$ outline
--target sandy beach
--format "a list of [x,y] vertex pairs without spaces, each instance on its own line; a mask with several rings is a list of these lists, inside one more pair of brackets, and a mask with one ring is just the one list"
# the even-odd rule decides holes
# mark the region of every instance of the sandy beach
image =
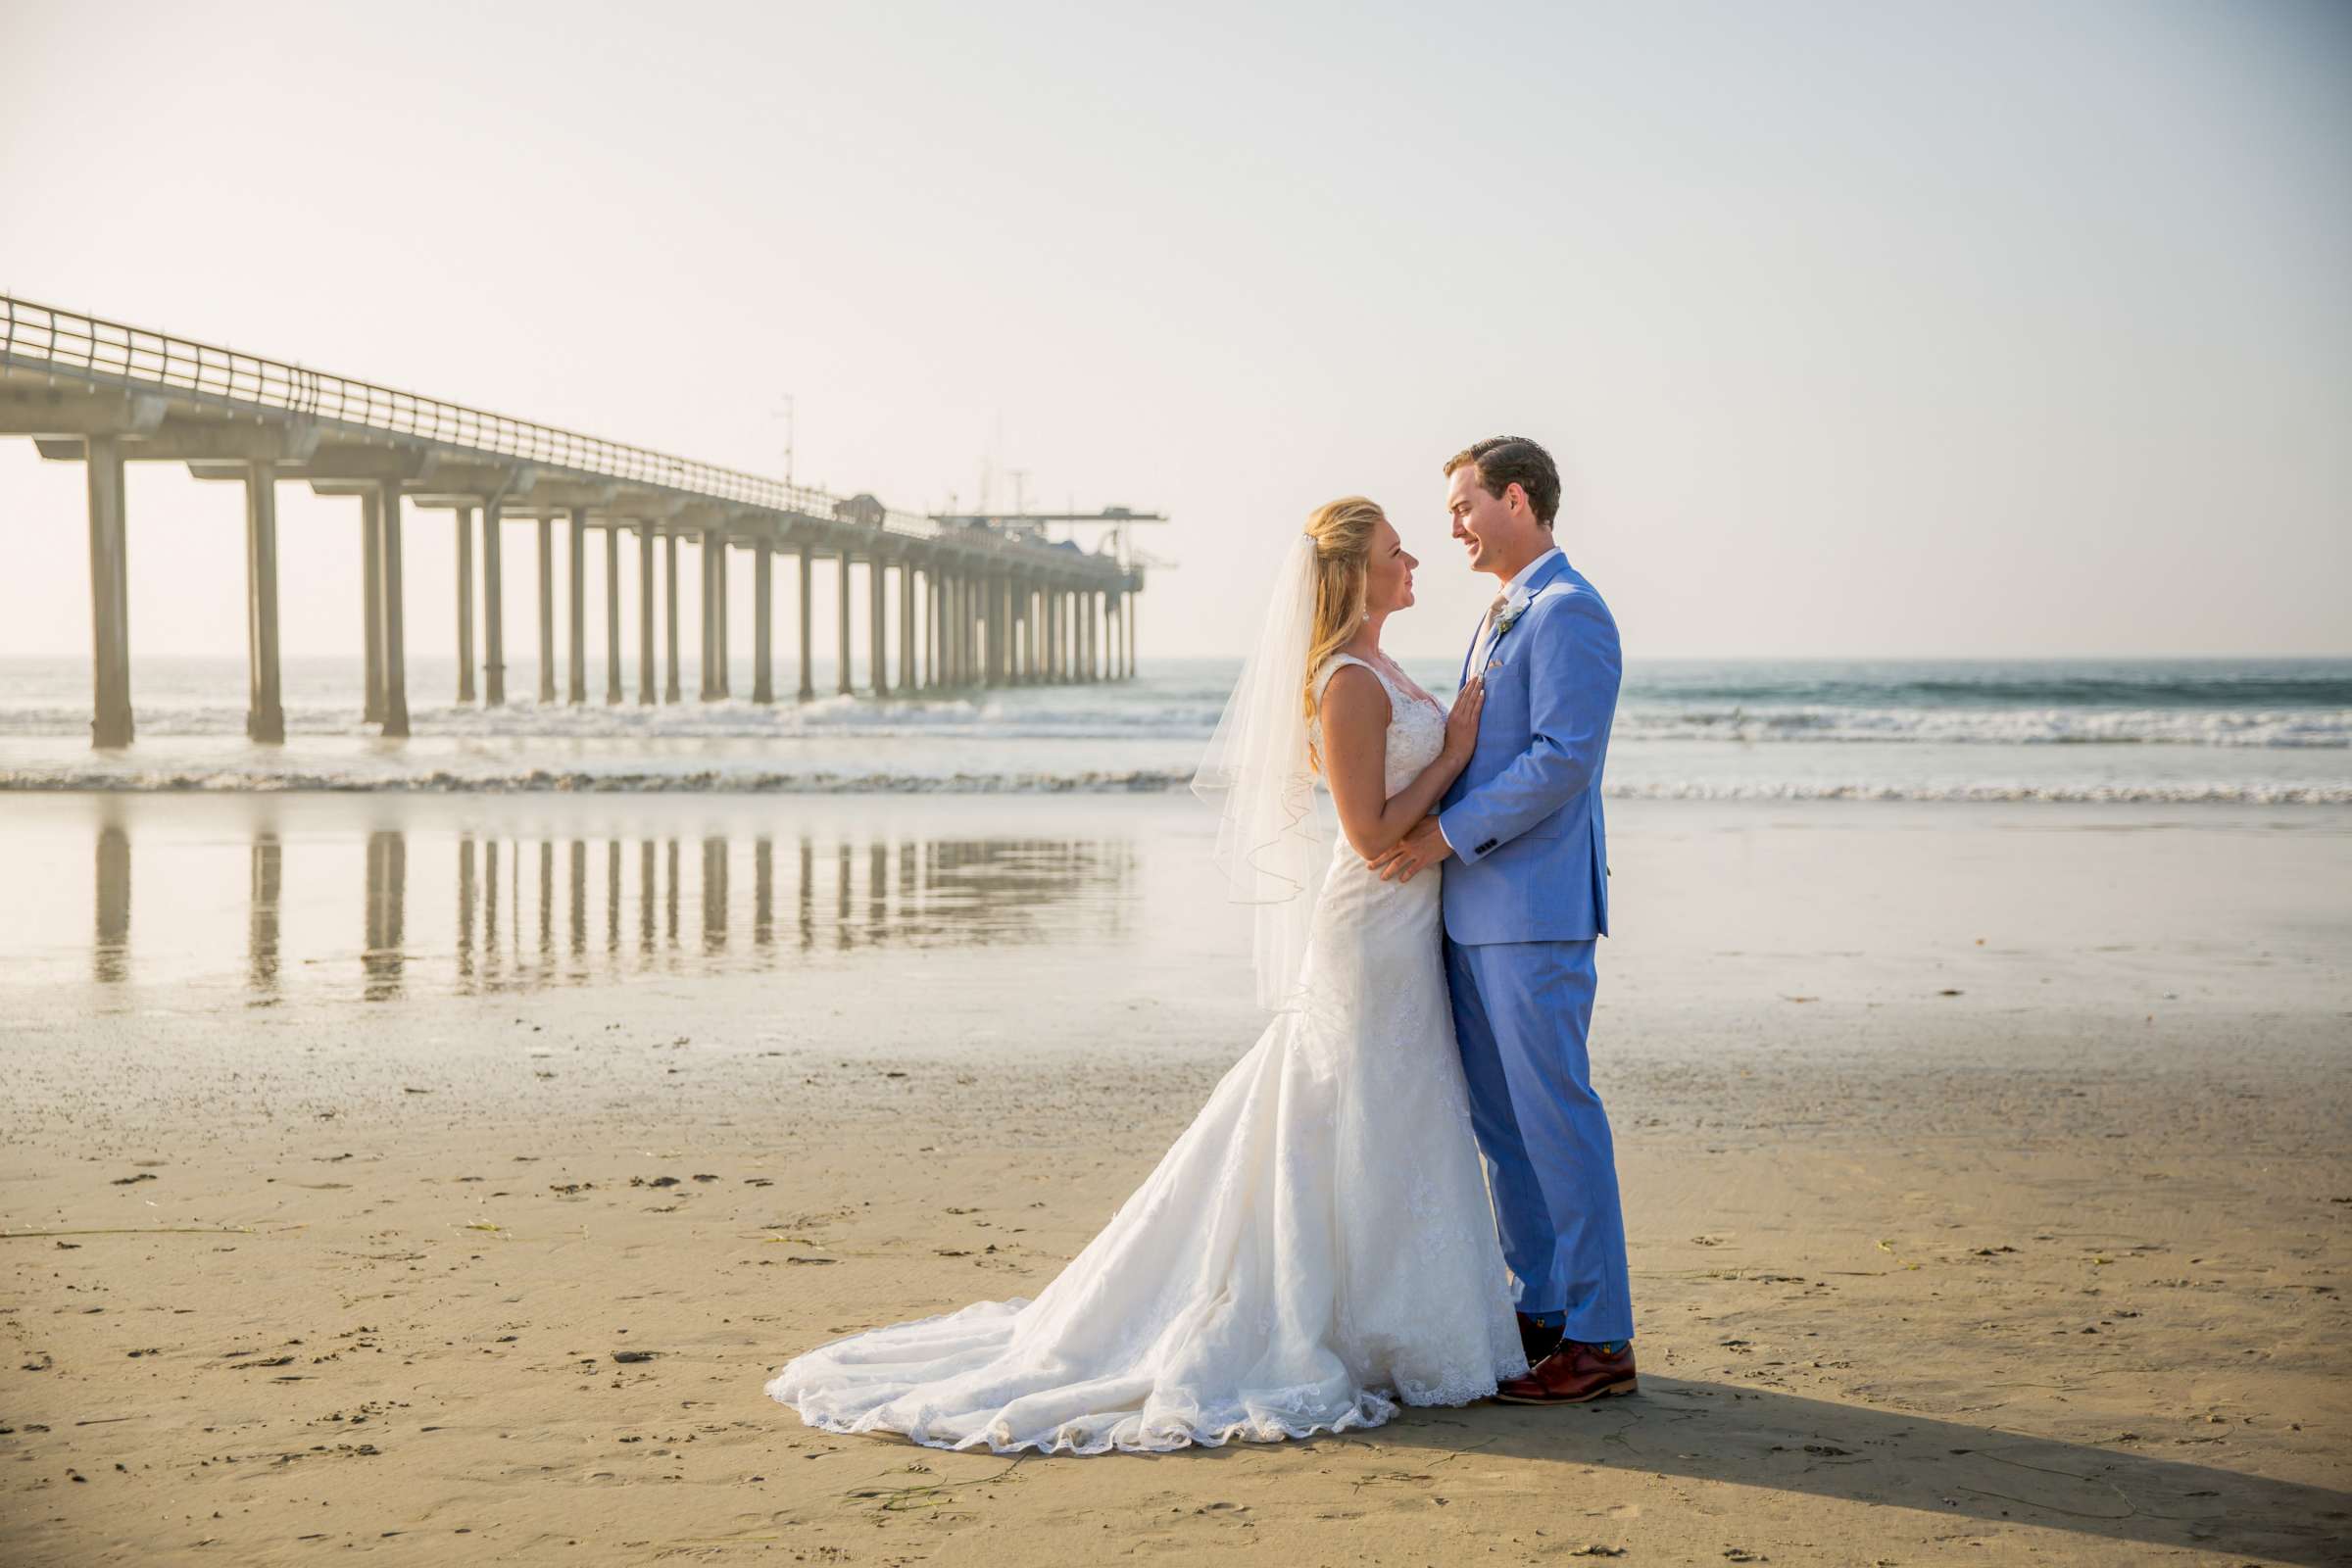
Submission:
[[857,1328],[1036,1292],[1129,1192],[1260,1026],[1247,1000],[1247,926],[1218,901],[1198,808],[1169,796],[1005,799],[111,797],[15,797],[0,833],[11,880],[0,1045],[3,1367],[0,1378],[0,1556],[13,1563],[316,1562],[348,1549],[417,1561],[1066,1562],[1250,1552],[1274,1562],[2320,1563],[2352,1559],[2352,1330],[2344,1296],[2352,1220],[2352,810],[2301,808],[1630,803],[1612,808],[1616,936],[1605,946],[1593,1059],[1618,1131],[1644,1392],[1590,1409],[1418,1409],[1368,1435],[1167,1455],[1012,1460],[809,1432],[760,1386],[797,1349]]

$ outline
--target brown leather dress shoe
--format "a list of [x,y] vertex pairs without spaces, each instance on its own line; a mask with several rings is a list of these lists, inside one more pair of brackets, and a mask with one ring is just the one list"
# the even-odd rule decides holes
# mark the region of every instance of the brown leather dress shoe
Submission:
[[1570,1404],[1588,1402],[1601,1397],[1636,1394],[1639,1390],[1632,1343],[1611,1355],[1591,1345],[1563,1340],[1558,1348],[1525,1376],[1502,1381],[1494,1396],[1497,1401],[1525,1404]]

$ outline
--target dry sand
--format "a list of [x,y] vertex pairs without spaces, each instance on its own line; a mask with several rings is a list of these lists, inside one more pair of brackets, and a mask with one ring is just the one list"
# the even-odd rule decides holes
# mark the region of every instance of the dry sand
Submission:
[[[1644,1392],[1590,1409],[1421,1409],[1363,1436],[1166,1455],[1009,1460],[812,1433],[760,1393],[776,1364],[823,1337],[989,1298],[1035,1294],[1142,1176],[1257,1027],[1242,997],[1243,941],[1192,866],[1199,825],[1168,802],[1038,803],[1136,847],[1122,934],[1092,941],[851,947],[803,963],[364,1004],[302,989],[271,1005],[194,980],[0,991],[1,1210],[0,1558],[12,1563],[318,1562],[352,1549],[421,1561],[1067,1562],[1242,1552],[1272,1562],[2314,1563],[2347,1560],[2352,1531],[2346,1306],[2352,817],[2343,813],[1651,806],[1619,813],[1617,938],[1604,949],[1596,1073],[1618,1128]],[[470,807],[406,807],[407,852],[420,863]]]

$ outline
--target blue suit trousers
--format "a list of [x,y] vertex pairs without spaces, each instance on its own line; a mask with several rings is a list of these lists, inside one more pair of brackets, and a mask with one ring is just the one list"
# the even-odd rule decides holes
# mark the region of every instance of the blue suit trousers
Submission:
[[1625,1237],[1609,1122],[1591,1082],[1587,1041],[1596,986],[1593,940],[1462,945],[1449,940],[1444,945],[1453,1017],[1478,1140],[1489,1179],[1505,1259],[1521,1288],[1519,1311],[1564,1311],[1566,1338],[1590,1344],[1631,1339],[1633,1330]]

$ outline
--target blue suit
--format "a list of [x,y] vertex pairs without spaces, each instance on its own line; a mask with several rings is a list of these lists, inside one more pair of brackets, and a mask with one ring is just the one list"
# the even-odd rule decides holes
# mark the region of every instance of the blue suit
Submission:
[[1620,641],[1609,611],[1591,583],[1556,556],[1527,579],[1528,607],[1494,641],[1486,669],[1486,700],[1473,759],[1441,802],[1440,825],[1456,858],[1443,870],[1446,957],[1456,1033],[1506,1260],[1519,1284],[1521,1312],[1564,1311],[1566,1338],[1591,1344],[1630,1339],[1633,1327],[1622,1217],[1608,1118],[1591,1085],[1587,1042],[1595,988],[1594,940],[1607,932],[1607,865],[1600,785],[1621,674]]

